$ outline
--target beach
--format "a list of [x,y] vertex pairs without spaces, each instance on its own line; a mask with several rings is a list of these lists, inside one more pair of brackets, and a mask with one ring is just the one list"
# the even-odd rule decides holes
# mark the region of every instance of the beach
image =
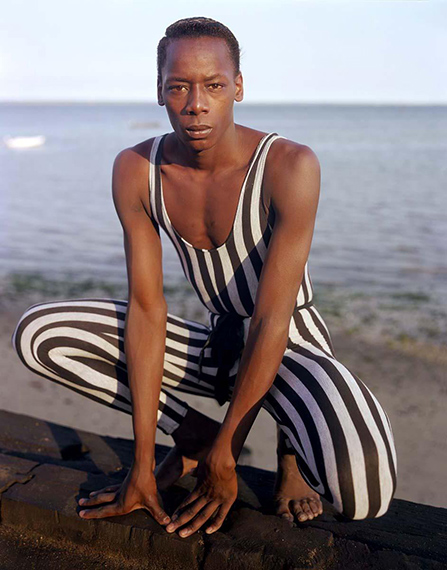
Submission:
[[[447,459],[447,444],[445,440],[445,419],[447,354],[445,348],[447,318],[438,310],[437,321],[425,305],[425,300],[411,295],[396,298],[386,304],[382,298],[333,290],[317,291],[315,296],[316,304],[330,330],[337,358],[365,382],[389,415],[396,443],[398,463],[398,485],[395,497],[436,506],[447,507],[447,494],[444,484]],[[0,408],[96,433],[129,438],[133,437],[131,416],[97,403],[33,373],[23,366],[11,345],[10,338],[16,323],[23,311],[32,304],[48,300],[71,298],[125,298],[123,290],[79,283],[65,284],[42,280],[33,288],[28,281],[28,289],[19,290],[18,285],[4,281],[0,297],[0,354],[3,365],[0,389]],[[274,470],[276,434],[274,422],[267,412],[261,410],[247,438],[239,463]],[[182,288],[171,287],[165,292],[170,312],[205,323],[205,311],[196,298]],[[202,412],[221,421],[228,405],[221,407],[213,400],[177,393],[180,397]],[[172,438],[157,430],[157,443],[172,445]]]

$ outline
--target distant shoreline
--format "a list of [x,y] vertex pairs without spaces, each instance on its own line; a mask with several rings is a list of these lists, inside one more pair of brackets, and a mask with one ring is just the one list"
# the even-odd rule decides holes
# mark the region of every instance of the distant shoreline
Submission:
[[[313,284],[315,305],[331,331],[333,329],[346,334],[356,334],[371,342],[390,342],[404,345],[413,342],[420,342],[440,347],[447,345],[447,309],[438,305],[429,293],[414,291],[399,291],[386,293],[375,293],[352,289],[336,285],[323,285]],[[127,283],[87,277],[78,279],[68,276],[57,278],[34,272],[12,273],[0,279],[0,312],[24,310],[30,305],[51,300],[57,300],[85,298],[104,298],[122,300],[127,300]],[[164,289],[170,312],[182,317],[207,323],[209,318],[206,310],[185,278],[175,282],[165,280]]]
[[[342,101],[338,102],[334,101],[243,101],[242,106],[301,106],[360,107],[441,107],[447,107],[447,102],[392,102],[394,101],[382,102],[374,101],[368,102],[356,101],[352,102],[346,101]],[[95,105],[128,105],[145,106],[149,105],[158,106],[157,100],[92,100],[0,100],[0,105],[37,105],[60,106]]]

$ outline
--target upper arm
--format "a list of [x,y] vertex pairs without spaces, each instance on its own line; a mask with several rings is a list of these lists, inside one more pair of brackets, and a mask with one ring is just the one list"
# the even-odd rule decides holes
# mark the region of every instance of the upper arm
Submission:
[[148,191],[148,164],[146,159],[134,150],[129,148],[120,152],[115,159],[113,167],[112,184],[112,192],[115,208],[122,226],[123,232],[128,282],[129,303],[135,301],[143,308],[152,310],[167,309],[163,291],[162,251],[161,243],[157,224],[152,219],[143,202],[143,197]]
[[320,187],[320,165],[317,157],[310,147],[285,140],[274,156],[278,157],[269,166],[269,181],[271,204],[275,212],[275,221],[266,255],[256,296],[254,314],[255,318],[268,319],[282,327],[288,328],[304,273],[304,269],[310,251],[319,199]]

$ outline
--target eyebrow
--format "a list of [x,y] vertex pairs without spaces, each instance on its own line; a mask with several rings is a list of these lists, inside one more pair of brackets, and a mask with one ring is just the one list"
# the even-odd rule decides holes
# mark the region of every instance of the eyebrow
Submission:
[[[185,82],[189,82],[189,80],[185,78],[174,76],[176,77],[169,77],[168,76],[167,81],[174,81]],[[218,73],[204,78],[204,81],[209,81],[218,77],[221,77],[222,74]]]

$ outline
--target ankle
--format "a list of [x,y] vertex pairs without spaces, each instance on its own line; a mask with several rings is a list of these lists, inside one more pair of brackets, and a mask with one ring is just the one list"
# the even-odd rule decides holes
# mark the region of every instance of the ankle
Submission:
[[297,469],[296,457],[294,453],[287,452],[289,453],[277,453],[277,472],[285,474],[291,473],[295,473]]

